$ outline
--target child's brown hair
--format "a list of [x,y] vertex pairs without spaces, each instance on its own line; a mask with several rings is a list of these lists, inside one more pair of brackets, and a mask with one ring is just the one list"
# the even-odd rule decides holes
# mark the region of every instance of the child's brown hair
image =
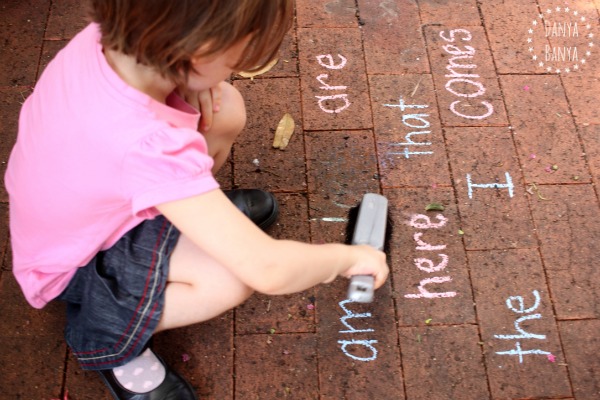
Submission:
[[291,26],[293,13],[293,0],[89,0],[91,19],[100,25],[102,36],[101,42],[103,46],[135,57],[139,63],[156,68],[162,75],[179,84],[185,83],[188,75],[193,69],[191,61],[193,56],[211,56],[226,50],[248,36],[252,38],[246,47],[245,55],[233,68],[237,70],[251,71],[260,69],[275,57],[286,33]]

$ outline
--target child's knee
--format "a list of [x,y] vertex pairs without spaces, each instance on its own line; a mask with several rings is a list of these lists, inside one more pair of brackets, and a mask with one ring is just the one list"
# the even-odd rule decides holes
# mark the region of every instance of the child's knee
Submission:
[[243,284],[239,291],[236,299],[234,299],[234,307],[238,306],[245,302],[247,300],[254,294],[254,290],[248,286]]
[[214,129],[234,141],[244,128],[246,123],[246,110],[244,100],[240,92],[232,85],[226,82],[221,83],[222,91],[222,98],[220,110],[219,112],[215,114],[215,122]]

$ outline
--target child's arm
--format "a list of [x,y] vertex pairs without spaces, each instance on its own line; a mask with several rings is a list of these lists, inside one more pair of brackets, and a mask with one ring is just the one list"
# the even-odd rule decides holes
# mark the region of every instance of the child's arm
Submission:
[[375,286],[380,287],[385,281],[389,272],[384,253],[367,246],[351,246],[340,244],[313,245],[294,241],[273,239],[259,229],[234,206],[219,189],[202,195],[159,205],[157,209],[193,242],[229,269],[245,284],[257,291],[268,294],[283,294],[297,292],[321,283],[331,282],[339,275],[348,277],[354,275],[373,275],[375,279]]

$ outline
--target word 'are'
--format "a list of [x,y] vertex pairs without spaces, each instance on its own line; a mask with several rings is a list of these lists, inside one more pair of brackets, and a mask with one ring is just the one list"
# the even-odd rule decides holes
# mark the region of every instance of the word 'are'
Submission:
[[[347,86],[340,85],[334,86],[326,82],[329,78],[329,74],[324,73],[317,76],[317,81],[322,85],[318,88],[331,92],[336,92],[338,93],[322,96],[315,96],[318,100],[318,104],[321,110],[329,114],[339,113],[348,108],[351,104],[348,98],[348,94],[343,92],[347,89]],[[339,54],[337,55],[341,61],[337,64],[331,54],[321,55],[316,56],[317,62],[322,66],[330,70],[340,70],[344,68],[347,62],[346,58]],[[332,109],[332,104],[340,105]]]

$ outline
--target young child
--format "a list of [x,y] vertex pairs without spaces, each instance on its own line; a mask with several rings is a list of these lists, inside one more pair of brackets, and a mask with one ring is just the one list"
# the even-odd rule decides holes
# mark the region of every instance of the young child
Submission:
[[115,399],[196,399],[193,388],[170,368],[149,348],[149,339],[156,332],[208,320],[242,303],[254,291],[272,295],[297,292],[340,276],[373,275],[379,288],[389,275],[384,254],[369,247],[334,244],[313,245],[271,238],[262,231],[277,217],[277,204],[271,194],[258,190],[221,191],[213,175],[222,165],[245,122],[245,107],[240,93],[225,81],[233,72],[261,67],[274,57],[292,21],[293,0],[90,0],[92,23],[76,36],[48,66],[21,111],[18,138],[10,159],[5,180],[10,198],[10,224],[15,275],[30,305],[39,308],[56,298],[67,303],[66,340],[83,369],[98,370]]

